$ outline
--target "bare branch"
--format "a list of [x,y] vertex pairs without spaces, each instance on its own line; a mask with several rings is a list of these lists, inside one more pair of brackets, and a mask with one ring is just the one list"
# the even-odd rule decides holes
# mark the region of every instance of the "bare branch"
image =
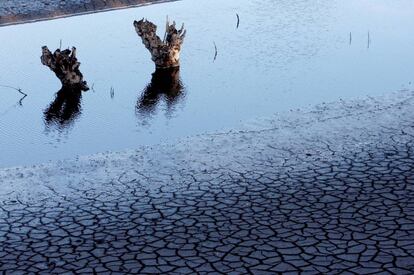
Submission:
[[18,92],[22,95],[24,95],[19,99],[18,103],[21,107],[22,105],[23,100],[28,96],[28,95],[21,90],[21,88],[17,88],[12,86],[6,85],[0,85],[0,87],[2,87],[12,89]]
[[21,88],[18,88],[6,85],[0,85],[0,87],[9,88],[15,90],[21,94],[25,97],[27,96],[27,94],[23,92],[22,92]]

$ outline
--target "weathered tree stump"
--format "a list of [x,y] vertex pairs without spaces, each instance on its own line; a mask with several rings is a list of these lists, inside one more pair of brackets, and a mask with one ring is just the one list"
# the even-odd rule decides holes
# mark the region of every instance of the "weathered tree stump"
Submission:
[[50,68],[54,72],[61,82],[63,87],[69,89],[85,91],[89,90],[86,81],[83,80],[83,76],[79,69],[80,64],[76,57],[76,48],[72,46],[72,50],[66,49],[62,51],[58,49],[52,54],[49,49],[45,46],[43,46],[41,60],[42,64]]
[[167,111],[170,111],[172,108],[183,95],[184,88],[179,75],[179,67],[173,67],[175,68],[163,69],[158,69],[152,74],[151,83],[147,85],[142,95],[138,100],[136,108],[138,114],[147,114],[152,113],[162,98],[164,98],[166,102],[167,107]]
[[156,34],[157,26],[151,22],[143,19],[139,21],[134,21],[134,26],[137,33],[141,38],[144,45],[150,51],[152,59],[155,64],[157,69],[163,69],[167,68],[180,67],[180,61],[179,63],[180,56],[181,46],[184,40],[186,32],[184,29],[184,23],[179,31],[176,29],[176,25],[175,21],[171,26],[167,19],[166,27],[166,31],[163,40]]

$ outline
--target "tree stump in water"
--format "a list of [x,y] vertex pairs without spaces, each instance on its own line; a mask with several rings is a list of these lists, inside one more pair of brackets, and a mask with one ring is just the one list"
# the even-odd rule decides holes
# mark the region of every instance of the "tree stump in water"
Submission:
[[176,24],[174,21],[172,25],[169,24],[168,19],[166,25],[166,30],[163,41],[156,33],[157,26],[151,22],[143,19],[139,21],[134,21],[134,26],[137,33],[141,38],[144,45],[150,51],[152,59],[155,64],[157,69],[161,69],[177,67],[180,65],[179,61],[181,48],[186,32],[184,29],[184,23],[179,31],[176,28]]
[[50,68],[54,72],[61,82],[63,87],[74,90],[85,91],[89,90],[86,81],[83,80],[83,76],[79,69],[80,64],[76,57],[76,48],[72,46],[72,50],[67,49],[62,51],[58,49],[52,54],[49,49],[45,46],[43,46],[41,60],[42,64]]

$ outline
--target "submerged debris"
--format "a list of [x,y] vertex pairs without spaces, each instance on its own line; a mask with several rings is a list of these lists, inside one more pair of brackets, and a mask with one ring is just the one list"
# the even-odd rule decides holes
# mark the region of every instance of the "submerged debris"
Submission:
[[87,82],[83,80],[83,76],[79,69],[80,64],[76,57],[76,48],[72,46],[72,50],[66,49],[62,51],[58,49],[52,54],[47,46],[43,46],[41,60],[42,64],[50,68],[54,72],[61,82],[63,87],[69,87],[75,90],[86,91],[90,89],[87,85]]
[[154,23],[143,19],[139,21],[134,21],[134,26],[137,33],[141,38],[144,45],[150,51],[152,59],[154,62],[157,68],[166,68],[179,67],[180,65],[179,61],[180,57],[181,46],[183,42],[185,37],[186,31],[183,24],[180,30],[176,30],[176,23],[174,22],[170,25],[168,18],[166,24],[166,30],[163,41],[156,33],[157,27]]

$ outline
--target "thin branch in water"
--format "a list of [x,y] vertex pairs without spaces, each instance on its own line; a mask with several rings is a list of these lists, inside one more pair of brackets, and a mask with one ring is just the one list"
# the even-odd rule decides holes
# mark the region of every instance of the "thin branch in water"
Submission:
[[238,14],[236,12],[237,22],[236,29],[240,28],[239,27],[240,22],[240,18]]
[[60,39],[59,50],[61,50],[62,46],[62,39]]
[[16,88],[11,86],[5,85],[0,85],[0,87],[8,88],[11,89],[15,90],[24,96],[27,96],[27,94],[23,92],[22,92],[21,88]]
[[24,95],[19,101],[20,102],[18,102],[20,106],[22,106],[22,102],[27,96],[28,95]]
[[368,37],[367,46],[368,50],[370,48],[370,44],[371,40],[370,37],[370,33],[368,30]]
[[114,97],[114,89],[111,85],[110,92],[110,96],[112,100]]
[[91,89],[94,93],[95,92],[94,87],[94,82],[91,87]]
[[11,86],[5,85],[0,85],[0,87],[2,87],[11,89],[15,90],[21,94],[23,95],[18,102],[19,105],[22,106],[22,102],[27,96],[27,94],[23,92],[22,92],[21,88],[16,88]]
[[217,47],[215,42],[213,41],[215,49],[215,53],[214,57],[213,62],[216,60],[218,53]]
[[351,46],[352,42],[352,32],[350,32],[349,35],[349,43]]

